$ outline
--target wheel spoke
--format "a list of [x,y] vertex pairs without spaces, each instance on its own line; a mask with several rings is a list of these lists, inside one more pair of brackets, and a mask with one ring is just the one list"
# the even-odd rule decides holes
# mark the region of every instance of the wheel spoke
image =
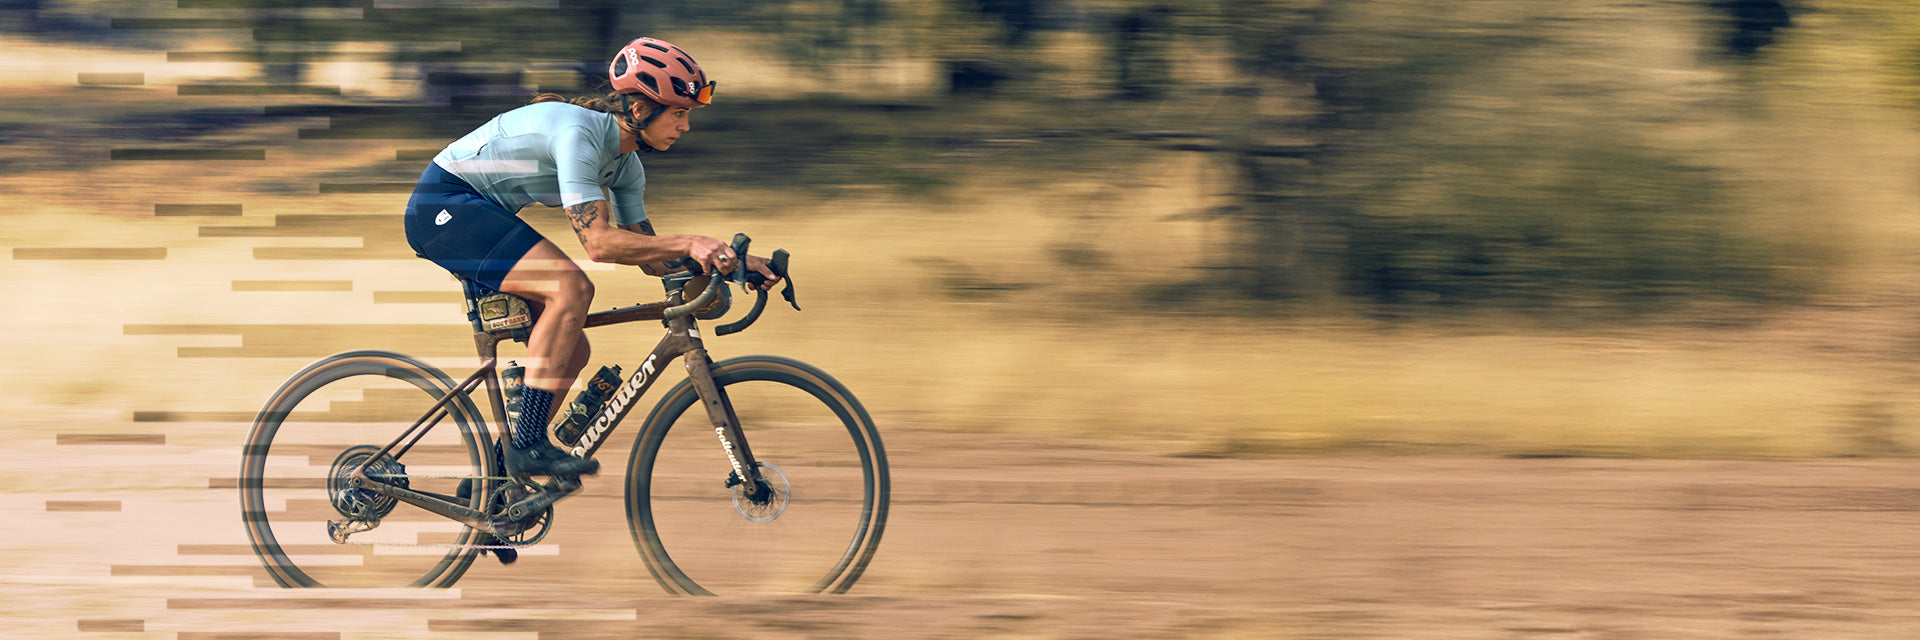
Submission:
[[[472,561],[475,532],[426,510],[347,483],[352,471],[364,465],[367,477],[422,492],[456,496],[463,478],[486,475],[477,430],[482,424],[470,402],[463,398],[451,403],[444,419],[409,447],[376,459],[372,456],[422,416],[449,387],[440,373],[398,354],[359,352],[332,357],[302,371],[270,400],[251,436],[242,469],[242,503],[249,536],[270,573],[284,586],[381,587],[408,586],[450,586]],[[339,552],[313,553],[332,546]]]
[[763,485],[756,489],[717,480],[729,476],[731,466],[689,384],[670,391],[637,440],[629,471],[629,514],[640,551],[668,590],[686,593],[792,592],[839,591],[851,585],[877,546],[886,508],[886,470],[876,431],[862,408],[824,374],[792,360],[762,358],[731,361],[716,367],[715,381],[725,390],[759,462]]

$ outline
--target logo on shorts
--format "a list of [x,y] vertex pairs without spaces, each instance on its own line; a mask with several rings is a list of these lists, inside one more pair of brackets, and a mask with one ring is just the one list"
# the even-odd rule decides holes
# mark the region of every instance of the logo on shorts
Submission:
[[435,217],[435,224],[438,226],[442,226],[451,220],[452,216],[448,210],[444,209]]

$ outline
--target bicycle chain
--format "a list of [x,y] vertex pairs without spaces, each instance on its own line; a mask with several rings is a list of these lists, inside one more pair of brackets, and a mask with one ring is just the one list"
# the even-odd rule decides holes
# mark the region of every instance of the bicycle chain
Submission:
[[[408,548],[478,549],[483,550],[510,549],[527,549],[538,544],[518,545],[460,545],[448,543],[432,543],[358,542],[350,541],[334,543],[345,546],[380,546]],[[382,474],[387,478],[411,478],[463,480],[470,479],[512,481],[511,477],[497,476],[455,476],[404,474]]]
[[[345,546],[381,546],[407,548],[475,549],[485,550],[496,549],[522,549],[529,548],[538,544],[516,545],[505,544],[495,545],[478,545],[474,544],[462,545],[447,543],[410,543],[388,542],[360,542],[349,540],[343,541],[338,541],[333,544]],[[355,533],[360,533],[367,530],[363,530]]]
[[502,476],[457,476],[435,475],[397,474],[378,474],[384,478],[414,478],[437,479],[449,479],[460,480],[469,479],[492,480],[510,480],[513,478]]
[[500,549],[526,549],[538,545],[526,545],[522,546],[510,545],[467,545],[443,544],[406,543],[370,542],[359,542],[350,541],[341,543],[335,543],[344,546],[379,546],[413,548],[473,549],[485,550]]

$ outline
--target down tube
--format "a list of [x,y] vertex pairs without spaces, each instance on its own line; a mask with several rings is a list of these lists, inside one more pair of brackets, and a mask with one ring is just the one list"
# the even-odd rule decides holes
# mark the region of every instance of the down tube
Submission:
[[664,365],[686,353],[693,345],[686,339],[685,328],[676,321],[673,331],[664,337],[645,361],[638,366],[633,374],[595,416],[578,443],[571,450],[572,455],[586,459],[592,459],[613,429],[620,424],[650,387],[657,381]]

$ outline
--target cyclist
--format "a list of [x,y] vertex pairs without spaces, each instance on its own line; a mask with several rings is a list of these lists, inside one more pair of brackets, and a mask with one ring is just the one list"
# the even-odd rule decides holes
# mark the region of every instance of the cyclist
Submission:
[[484,287],[526,298],[537,315],[527,342],[528,360],[518,419],[503,458],[511,474],[569,476],[597,473],[599,463],[572,456],[547,440],[546,429],[551,413],[587,363],[591,351],[583,327],[595,287],[568,255],[518,217],[517,211],[534,202],[564,209],[578,240],[591,261],[642,266],[650,275],[666,275],[664,261],[687,256],[710,273],[731,270],[738,259],[767,278],[766,289],[778,281],[761,256],[734,256],[726,242],[702,235],[656,235],[643,204],[645,173],[637,152],[666,151],[690,129],[690,111],[710,103],[715,85],[686,51],[661,40],[641,37],[622,47],[609,65],[610,90],[602,96],[569,100],[554,94],[541,94],[530,104],[501,114],[443,149],[425,169],[404,213],[408,243],[420,256]]

